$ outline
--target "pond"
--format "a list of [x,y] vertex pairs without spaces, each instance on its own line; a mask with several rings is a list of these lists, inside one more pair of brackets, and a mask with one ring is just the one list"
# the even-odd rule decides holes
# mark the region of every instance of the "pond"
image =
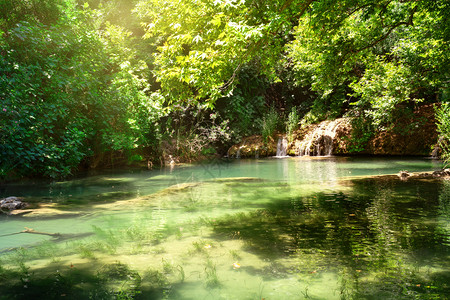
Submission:
[[150,171],[119,171],[86,176],[63,182],[19,182],[0,186],[0,197],[22,196],[30,203],[30,209],[19,215],[0,215],[0,299],[284,299],[444,299],[450,295],[450,182],[446,180],[418,179],[400,180],[395,174],[403,170],[420,172],[441,169],[441,162],[428,159],[357,158],[335,157],[310,158],[293,158],[253,160],[216,160],[191,166],[182,166]]

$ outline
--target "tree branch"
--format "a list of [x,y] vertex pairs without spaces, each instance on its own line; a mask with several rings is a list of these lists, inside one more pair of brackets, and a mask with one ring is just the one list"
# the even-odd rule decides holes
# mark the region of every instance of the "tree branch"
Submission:
[[362,9],[366,8],[367,7],[376,5],[376,3],[367,3],[367,4],[360,6],[356,7],[356,8],[349,12],[346,18],[350,17],[351,16],[355,13]]
[[[315,0],[308,0],[304,5],[304,6],[298,14],[296,14],[297,19],[298,18],[302,16],[306,11],[309,7]],[[290,0],[286,1],[289,2],[289,1]]]
[[[238,72],[242,66],[245,60],[250,54],[254,49],[256,49],[260,48],[261,44],[267,39],[267,34],[266,37],[259,40],[255,43],[247,48],[247,52],[243,55],[242,60],[234,70],[232,75],[231,76],[222,86],[218,87],[219,90],[223,91],[227,89],[231,86],[234,81],[236,77]],[[300,11],[295,17],[299,17],[303,15],[309,7],[315,0],[307,0],[304,4]],[[280,11],[281,12],[289,7],[294,1],[295,0],[287,0],[281,8]],[[272,32],[275,32],[279,29],[277,28]]]
[[413,19],[414,15],[417,10],[417,7],[418,6],[414,7],[410,14],[408,21],[399,22],[395,24],[391,27],[389,29],[386,33],[371,43],[359,49],[352,53],[358,53],[364,50],[372,47],[386,39],[392,32],[392,31],[398,27],[403,25],[408,26],[412,26],[413,24]]

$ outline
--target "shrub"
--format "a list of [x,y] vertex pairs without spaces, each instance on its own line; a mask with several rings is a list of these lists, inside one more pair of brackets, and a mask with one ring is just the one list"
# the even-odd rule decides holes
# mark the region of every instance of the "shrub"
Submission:
[[296,128],[298,127],[300,118],[297,111],[297,107],[293,106],[291,110],[286,121],[286,130],[287,136],[289,141],[292,141],[293,137],[293,133]]
[[279,116],[276,110],[275,110],[272,106],[264,116],[263,115],[262,122],[262,136],[264,141],[266,142],[271,138],[272,138],[278,127],[280,120]]

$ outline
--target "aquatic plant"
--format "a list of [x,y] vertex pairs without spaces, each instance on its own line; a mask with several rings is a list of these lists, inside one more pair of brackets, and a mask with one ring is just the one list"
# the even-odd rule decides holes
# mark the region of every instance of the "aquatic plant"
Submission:
[[81,258],[96,259],[96,257],[89,244],[79,243],[77,248],[79,252],[79,254]]
[[205,277],[205,282],[207,287],[210,288],[215,288],[220,286],[220,282],[218,278],[216,270],[216,266],[213,262],[212,260],[208,259],[206,262],[205,269],[204,267]]
[[212,245],[207,242],[203,240],[198,240],[200,241],[196,241],[192,242],[193,248],[194,246],[194,251],[192,252],[201,253],[206,253],[206,249],[208,249],[204,247],[207,245]]
[[184,268],[180,265],[178,265],[177,268],[178,272],[179,270],[180,280],[182,282],[184,282],[185,278],[185,273]]
[[97,276],[100,281],[106,282],[111,286],[115,296],[118,299],[134,299],[135,296],[141,293],[140,288],[142,280],[138,272],[130,269],[127,265],[117,261],[115,263],[102,266],[101,268],[97,270]]
[[51,258],[52,263],[53,262],[59,262],[61,259],[61,257],[57,255],[60,254],[62,251],[58,245],[52,242],[48,241],[45,241],[41,243],[41,244],[34,248],[35,254],[36,252],[36,258],[43,258],[41,257]]
[[183,228],[178,223],[174,222],[166,222],[159,228],[158,229],[158,234],[160,235],[160,239],[163,240],[172,236],[176,236],[177,238],[181,238],[182,236]]
[[[311,299],[311,298],[308,293],[308,288],[309,290],[308,286],[306,286],[304,291],[301,291],[301,292],[304,297],[304,299]],[[340,297],[342,298],[340,299],[346,299],[344,298]]]
[[172,274],[175,268],[173,264],[173,262],[170,262],[163,258],[162,257],[162,262],[163,270],[165,274]]
[[120,246],[124,241],[118,233],[111,230],[104,230],[97,226],[93,225],[92,226],[93,230],[96,236],[103,240],[105,245],[104,249],[108,251],[108,253],[113,254],[116,252],[118,246]]
[[136,299],[136,296],[142,293],[140,292],[142,291],[130,290],[121,290],[115,294],[115,298],[118,300],[129,300]]
[[152,289],[159,289],[167,286],[170,282],[167,277],[166,275],[165,275],[161,272],[155,269],[150,268],[144,272],[144,274],[142,278],[143,286],[144,284]]
[[229,253],[233,259],[234,260],[240,260],[241,258],[241,256],[237,250],[232,249],[228,251],[230,252]]
[[131,244],[130,254],[134,255],[137,254],[142,253],[147,251],[144,247],[144,243],[141,241],[136,241],[136,242]]
[[23,248],[24,247],[20,247],[16,249],[13,252],[11,256],[11,260],[17,264],[22,264],[26,261],[30,259],[32,257],[30,253],[29,249]]
[[184,199],[185,199],[184,210],[188,212],[193,212],[199,209],[200,201],[201,203],[200,197],[198,191],[197,194],[193,187],[191,187],[188,189],[189,193]]
[[119,262],[100,266],[95,261],[88,264],[77,264],[68,266],[65,264],[57,264],[40,267],[34,266],[32,268],[22,263],[18,270],[6,269],[0,269],[0,283],[1,299],[58,299],[63,297],[73,299],[133,299],[141,293],[141,278],[137,272],[132,270],[126,265]]
[[144,228],[143,224],[139,224],[135,223],[133,224],[127,228],[125,230],[126,237],[134,241],[140,241],[144,240],[148,238],[148,232],[146,228]]

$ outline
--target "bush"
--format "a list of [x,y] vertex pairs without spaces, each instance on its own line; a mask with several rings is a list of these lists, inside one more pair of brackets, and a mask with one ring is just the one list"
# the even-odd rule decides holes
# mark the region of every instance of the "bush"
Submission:
[[84,160],[93,155],[111,151],[131,150],[140,147],[156,147],[157,132],[156,120],[159,116],[154,100],[145,94],[146,82],[139,77],[139,70],[144,66],[134,56],[133,52],[122,44],[127,33],[112,25],[107,26],[100,31],[86,12],[74,11],[66,11],[70,15],[51,25],[44,25],[36,21],[31,22],[25,21],[20,22],[0,36],[0,176],[17,175],[55,177],[63,177],[68,175]]
[[269,138],[273,138],[273,136],[278,128],[280,120],[279,116],[276,110],[272,107],[271,107],[267,113],[263,116],[262,121],[262,135],[264,142],[268,142]]
[[293,106],[291,110],[286,121],[286,131],[289,142],[293,140],[293,134],[294,130],[298,128],[299,124],[300,118],[297,112],[297,107]]

